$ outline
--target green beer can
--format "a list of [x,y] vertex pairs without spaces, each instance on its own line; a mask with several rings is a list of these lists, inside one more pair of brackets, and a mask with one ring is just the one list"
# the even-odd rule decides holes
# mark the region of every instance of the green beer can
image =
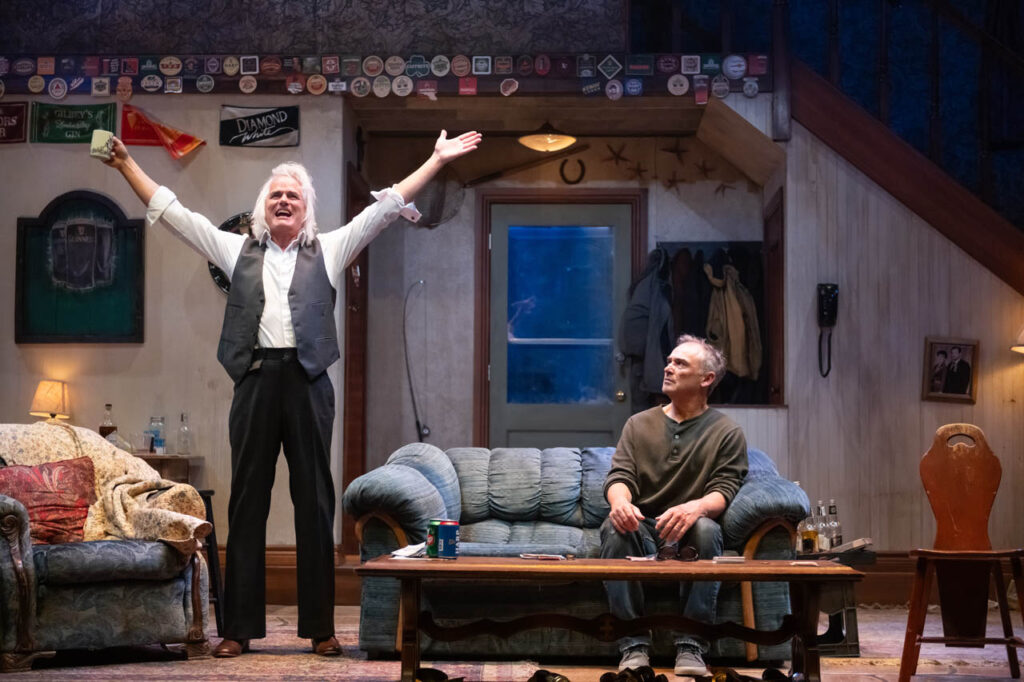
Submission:
[[438,548],[439,528],[442,522],[442,519],[431,519],[428,523],[426,541],[426,556],[429,558],[438,558]]

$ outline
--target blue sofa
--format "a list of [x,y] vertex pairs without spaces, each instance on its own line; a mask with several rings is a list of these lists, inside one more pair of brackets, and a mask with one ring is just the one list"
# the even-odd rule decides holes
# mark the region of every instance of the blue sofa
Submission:
[[[599,556],[599,527],[610,511],[602,493],[614,448],[505,448],[493,449],[460,447],[443,451],[429,444],[413,443],[394,452],[384,465],[359,477],[344,491],[344,512],[355,517],[363,562],[411,543],[424,542],[428,520],[438,518],[460,521],[460,555],[516,556],[522,552],[570,553],[582,558]],[[609,612],[602,584],[595,581],[563,584],[456,584],[430,579],[422,583],[421,606],[441,625],[456,626],[484,617],[502,620],[551,611],[589,618]],[[810,512],[808,499],[799,486],[779,476],[774,463],[762,451],[750,449],[748,477],[721,519],[726,550],[757,558],[778,559],[793,557],[793,527]],[[454,642],[434,641],[424,635],[420,644],[424,656],[497,657],[615,657],[616,645],[564,629],[544,628],[521,632],[507,638],[482,635]],[[732,621],[767,630],[777,628],[790,607],[787,583],[723,584],[717,605],[717,622]],[[388,655],[395,651],[399,595],[397,579],[364,578],[362,585],[359,646],[370,655]],[[741,658],[777,661],[791,657],[789,643],[747,650],[740,641],[725,637],[713,643],[710,658]],[[678,613],[678,588],[671,584],[647,585],[648,612]],[[654,632],[654,655],[675,655],[670,632]],[[744,619],[743,591],[752,589]]]

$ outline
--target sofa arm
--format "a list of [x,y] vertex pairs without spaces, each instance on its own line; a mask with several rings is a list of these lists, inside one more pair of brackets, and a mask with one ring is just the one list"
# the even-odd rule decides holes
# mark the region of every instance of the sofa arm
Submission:
[[[428,521],[435,518],[448,518],[444,502],[437,488],[420,472],[407,466],[386,464],[355,479],[346,490],[343,497],[344,511],[360,523],[361,536],[365,535],[371,520],[387,519],[383,527],[396,527],[402,531],[408,543],[424,542]],[[365,537],[360,537],[360,543],[365,547]]]
[[0,626],[0,651],[32,652],[35,648],[33,637],[36,608],[36,580],[27,509],[16,499],[0,494],[0,597],[2,601],[4,616]]
[[805,492],[797,484],[778,476],[748,478],[744,483],[719,520],[722,526],[725,547],[743,553],[748,538],[763,524],[773,519],[783,519],[794,526],[809,513],[810,504]]

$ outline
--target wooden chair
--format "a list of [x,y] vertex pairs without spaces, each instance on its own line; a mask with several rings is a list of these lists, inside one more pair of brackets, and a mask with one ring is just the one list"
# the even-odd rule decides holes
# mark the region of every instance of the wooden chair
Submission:
[[[916,672],[921,643],[942,643],[949,647],[983,647],[987,644],[1005,644],[1012,678],[1021,677],[1016,648],[1024,647],[1024,640],[1013,635],[1001,561],[1009,559],[1023,615],[1024,601],[1021,561],[1024,549],[992,550],[988,532],[988,521],[1001,478],[1001,464],[989,448],[982,430],[970,424],[948,424],[938,429],[932,446],[921,459],[920,475],[936,521],[937,528],[933,549],[918,549],[910,552],[916,563],[906,632],[899,674],[899,682],[908,682]],[[940,637],[922,637],[932,581],[936,575],[944,635]],[[994,584],[1001,615],[1004,638],[987,638],[986,629],[990,577]]]

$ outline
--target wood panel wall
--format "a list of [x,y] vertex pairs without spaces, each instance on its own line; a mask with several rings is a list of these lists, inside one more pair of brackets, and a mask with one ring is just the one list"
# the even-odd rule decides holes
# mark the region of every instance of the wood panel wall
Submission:
[[[787,143],[786,214],[787,408],[775,410],[734,408],[728,411],[744,426],[750,443],[771,453],[784,474],[800,482],[813,500],[835,498],[839,504],[846,537],[873,537],[877,550],[902,551],[931,544],[935,528],[918,473],[918,462],[941,424],[963,421],[980,425],[1003,465],[1003,482],[993,510],[990,528],[994,545],[1006,547],[1024,544],[1024,501],[1013,491],[1024,479],[1024,358],[1008,349],[1024,321],[1024,298],[796,123],[791,140]],[[925,336],[971,337],[980,341],[976,405],[921,401]],[[822,379],[817,365],[816,283],[835,282],[840,286],[839,315],[833,338],[832,373]]]

